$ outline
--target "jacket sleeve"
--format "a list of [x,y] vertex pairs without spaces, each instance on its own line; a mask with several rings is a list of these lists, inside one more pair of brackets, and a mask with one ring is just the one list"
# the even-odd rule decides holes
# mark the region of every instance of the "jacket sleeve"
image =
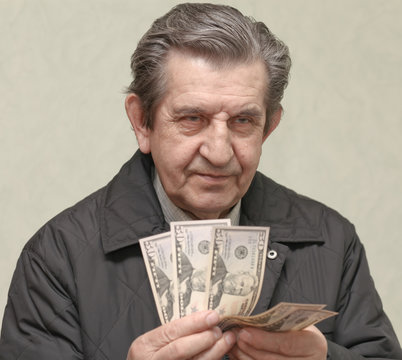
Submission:
[[328,359],[341,360],[370,358],[371,359],[402,359],[402,353],[400,345],[389,320],[383,310],[382,304],[371,277],[364,249],[353,228],[352,240],[347,246],[345,254],[343,272],[338,301],[338,314],[336,318],[335,331],[333,335],[333,342],[328,341]]
[[46,360],[69,359],[74,360],[83,359],[79,321],[76,306],[66,290],[66,286],[57,278],[57,274],[52,274],[40,255],[27,246],[19,258],[9,291],[8,302],[5,310],[2,327],[0,345],[0,360],[30,360],[35,359]]

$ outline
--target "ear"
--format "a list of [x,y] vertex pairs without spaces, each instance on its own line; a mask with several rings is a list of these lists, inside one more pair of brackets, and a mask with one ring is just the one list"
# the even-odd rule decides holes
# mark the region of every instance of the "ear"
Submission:
[[150,138],[151,129],[145,126],[144,121],[144,112],[142,106],[141,101],[137,95],[133,93],[127,95],[125,102],[125,106],[126,112],[136,136],[139,147],[142,153],[150,153]]
[[271,123],[266,134],[265,134],[263,138],[263,142],[267,139],[270,134],[274,131],[279,124],[282,116],[283,110],[282,106],[280,106],[280,108],[273,114],[271,119]]

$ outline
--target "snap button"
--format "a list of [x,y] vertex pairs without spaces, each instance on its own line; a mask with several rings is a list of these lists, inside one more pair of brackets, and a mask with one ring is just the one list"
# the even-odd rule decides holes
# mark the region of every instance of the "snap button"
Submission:
[[267,257],[272,260],[275,259],[276,259],[277,256],[277,252],[274,250],[270,250],[268,253]]

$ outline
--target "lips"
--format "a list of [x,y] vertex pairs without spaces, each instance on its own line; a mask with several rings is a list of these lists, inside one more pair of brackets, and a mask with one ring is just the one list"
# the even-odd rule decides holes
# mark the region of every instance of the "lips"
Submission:
[[219,183],[226,182],[230,177],[230,175],[225,175],[209,174],[197,173],[196,175],[203,180],[207,182],[214,183]]
[[227,174],[213,174],[203,173],[199,173],[198,175],[206,177],[215,178],[227,178],[231,175]]

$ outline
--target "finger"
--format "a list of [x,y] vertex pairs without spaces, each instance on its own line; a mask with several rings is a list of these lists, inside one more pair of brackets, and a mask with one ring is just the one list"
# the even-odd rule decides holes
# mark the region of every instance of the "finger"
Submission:
[[248,353],[252,353],[248,347],[249,346],[254,349],[272,353],[295,357],[299,356],[304,357],[326,352],[326,348],[327,344],[325,338],[321,332],[313,326],[300,331],[278,332],[267,332],[260,329],[252,328],[246,328],[241,330],[238,335],[238,344],[239,348]]
[[183,337],[210,329],[217,325],[219,321],[219,315],[214,311],[201,311],[180,319],[175,320],[170,323],[159,327],[145,334],[143,338],[141,337],[147,347],[155,349],[159,349],[168,344],[172,343],[173,341]]
[[[229,356],[230,360],[256,360],[251,355],[245,352],[245,351],[250,350],[248,351],[252,350],[250,346],[244,342],[240,343],[239,344],[239,340],[234,347],[233,347],[229,353]],[[256,350],[253,351],[256,352]],[[239,347],[241,346],[242,348]]]
[[283,332],[267,332],[263,330],[254,328],[245,328],[240,331],[238,335],[238,346],[244,353],[255,356],[260,351],[274,353],[274,354],[295,355],[294,351],[297,347],[292,340],[294,336],[291,334]]
[[179,338],[165,345],[157,351],[153,359],[158,360],[163,360],[168,359],[172,360],[189,359],[199,355],[211,348],[222,338],[222,331],[217,327]]
[[[242,351],[239,347],[238,344],[239,332],[242,330],[239,328],[234,328],[230,330],[235,334],[236,338],[236,342],[228,354],[230,360],[251,360],[251,358],[249,357],[244,353]],[[244,341],[243,344],[245,344]]]
[[235,343],[236,339],[235,335],[232,332],[228,331],[223,334],[223,335],[213,346],[207,349],[203,352],[193,357],[194,360],[203,360],[220,359],[231,350]]
[[127,357],[127,360],[152,360],[177,360],[188,359],[206,350],[214,345],[222,336],[221,330],[217,327],[183,337],[175,340],[158,348],[155,347],[154,344],[150,345],[151,343],[152,336],[151,332],[145,334],[134,341],[130,347]]

